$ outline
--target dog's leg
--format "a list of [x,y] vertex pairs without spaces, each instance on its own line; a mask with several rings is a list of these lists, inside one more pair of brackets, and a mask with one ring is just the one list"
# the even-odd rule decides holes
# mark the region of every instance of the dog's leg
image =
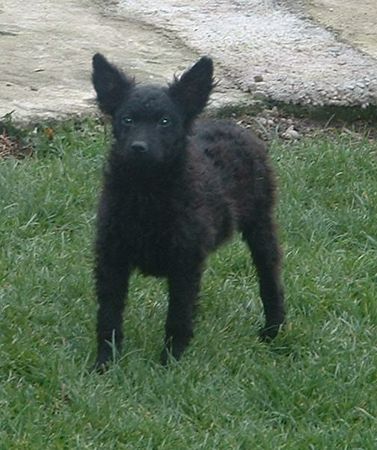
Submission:
[[96,287],[98,303],[97,324],[97,358],[95,364],[94,369],[100,371],[104,371],[111,360],[115,350],[119,353],[123,337],[122,326],[122,317],[124,308],[125,298],[127,294],[129,274],[129,270],[127,265],[110,264],[107,260],[97,262],[96,273]]
[[201,268],[190,272],[188,269],[172,273],[168,278],[169,290],[169,302],[167,319],[165,329],[166,333],[165,338],[165,345],[161,357],[162,364],[166,365],[170,355],[174,358],[178,360],[193,336],[193,317],[198,298],[201,275]]
[[280,325],[283,324],[285,315],[284,308],[284,295],[281,281],[280,258],[280,250],[277,239],[274,222],[270,216],[260,217],[258,221],[247,227],[243,227],[243,236],[250,248],[259,279],[260,293],[263,304],[266,322],[264,327],[259,334],[263,340],[271,340],[277,335]]

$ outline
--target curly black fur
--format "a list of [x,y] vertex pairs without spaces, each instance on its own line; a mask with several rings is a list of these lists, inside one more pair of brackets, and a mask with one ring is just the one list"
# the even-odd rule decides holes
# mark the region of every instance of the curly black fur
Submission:
[[130,275],[135,268],[144,274],[168,278],[169,304],[162,362],[166,364],[169,354],[178,359],[193,336],[193,311],[199,291],[201,275],[206,257],[238,229],[250,248],[257,271],[266,320],[261,336],[266,340],[274,338],[284,320],[283,291],[280,278],[280,254],[273,217],[275,183],[271,167],[263,144],[248,131],[229,121],[211,120],[195,120],[206,104],[213,86],[213,64],[210,58],[204,57],[167,87],[137,85],[134,81],[108,62],[102,55],[96,54],[93,59],[93,82],[101,110],[112,117],[114,141],[109,157],[98,213],[95,278],[99,305],[97,330],[98,348],[96,368],[104,368],[113,354],[109,343],[114,342],[119,351],[122,340],[122,316]]

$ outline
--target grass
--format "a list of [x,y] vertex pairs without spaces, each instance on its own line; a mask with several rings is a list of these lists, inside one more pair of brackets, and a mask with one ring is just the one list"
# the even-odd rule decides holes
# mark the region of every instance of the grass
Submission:
[[158,365],[166,307],[166,291],[164,282],[137,276],[133,277],[125,327],[126,341],[124,353],[104,377],[86,372],[94,357],[94,335],[95,305],[91,275],[93,226],[106,138],[97,123],[89,121],[80,126],[70,123],[57,126],[52,141],[41,130],[33,138],[38,145],[36,156],[20,161],[9,159],[0,161],[0,449],[177,449],[377,449],[377,201],[377,142],[357,137],[325,134],[293,144],[272,143],[271,154],[279,175],[280,194],[278,214],[285,256],[284,273],[290,324],[270,346],[258,342],[256,336],[263,319],[255,276],[246,247],[237,239],[210,258],[205,276],[195,338],[181,362],[166,370]]

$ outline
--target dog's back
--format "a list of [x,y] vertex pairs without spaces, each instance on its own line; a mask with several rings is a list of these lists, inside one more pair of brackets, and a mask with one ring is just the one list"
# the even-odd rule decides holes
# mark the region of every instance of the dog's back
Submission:
[[196,122],[192,139],[195,147],[199,149],[213,168],[214,176],[220,177],[224,194],[231,200],[233,218],[239,227],[250,225],[258,216],[261,210],[273,207],[275,185],[274,178],[265,146],[253,133],[230,120],[205,120]]

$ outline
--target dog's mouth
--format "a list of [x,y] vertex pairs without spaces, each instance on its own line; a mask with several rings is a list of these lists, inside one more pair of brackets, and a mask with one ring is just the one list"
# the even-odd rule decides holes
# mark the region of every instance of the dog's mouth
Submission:
[[125,164],[132,170],[136,170],[134,171],[149,173],[153,171],[158,171],[162,169],[164,165],[164,161],[161,154],[157,152],[151,151],[150,149],[141,147],[136,150],[130,146],[127,146],[123,148],[118,148],[118,154],[121,160]]

